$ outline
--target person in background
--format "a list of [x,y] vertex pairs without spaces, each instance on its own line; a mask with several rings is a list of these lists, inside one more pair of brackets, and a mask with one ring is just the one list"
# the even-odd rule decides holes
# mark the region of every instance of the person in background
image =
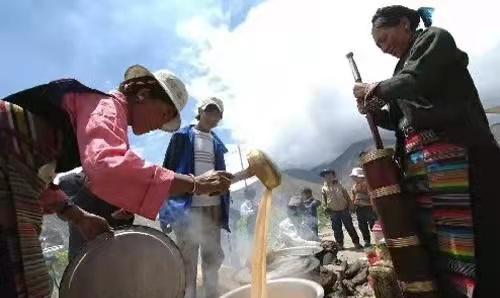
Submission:
[[293,195],[289,200],[287,207],[287,215],[296,229],[299,235],[302,237],[303,235],[302,231],[303,231],[302,223],[303,213],[302,196],[300,195]]
[[343,249],[344,245],[344,236],[342,228],[342,225],[344,225],[356,249],[361,249],[362,247],[359,241],[359,237],[354,227],[351,215],[351,210],[353,206],[352,202],[348,193],[344,187],[340,183],[337,179],[335,171],[331,169],[325,169],[320,174],[324,180],[324,184],[321,191],[323,202],[325,206],[325,211],[330,215],[335,240]]
[[[230,232],[229,225],[230,196],[227,192],[222,194],[215,192],[211,194],[172,196],[162,207],[160,211],[160,221],[162,225],[171,224],[177,243],[183,255],[187,277],[185,298],[196,298],[198,259],[199,252],[201,252],[201,263],[203,279],[203,289],[206,298],[213,298],[218,297],[217,289],[219,276],[218,272],[224,259],[224,254],[221,244],[221,228]],[[198,106],[197,124],[184,127],[173,134],[166,152],[164,162],[164,167],[189,175],[196,175],[213,170],[220,170],[225,171],[226,167],[224,156],[227,150],[224,144],[213,130],[223,118],[224,106],[221,99],[214,97],[209,97],[202,100]]]
[[[500,260],[497,247],[493,244],[498,241],[498,228],[500,224],[500,189],[498,185],[498,167],[500,163],[500,149],[490,131],[489,124],[476,87],[468,69],[469,56],[458,47],[450,31],[432,25],[432,8],[420,8],[416,10],[400,5],[394,5],[378,9],[372,18],[371,34],[376,45],[383,52],[399,59],[392,77],[379,82],[367,83],[355,83],[353,90],[360,114],[370,112],[378,126],[395,131],[397,143],[395,157],[401,167],[403,186],[404,191],[413,197],[418,207],[415,216],[420,228],[419,235],[422,242],[428,249],[441,293],[441,297],[493,297],[498,290],[498,277],[500,273]],[[421,20],[425,28],[419,28]]]
[[321,205],[321,201],[314,198],[311,188],[306,187],[302,190],[302,194],[303,202],[302,201],[304,215],[303,218],[303,222],[304,226],[308,229],[308,233],[304,233],[310,237],[306,237],[306,240],[316,241],[319,240],[318,219],[318,214],[317,210]]
[[[62,176],[59,180],[59,187],[69,198],[73,203],[88,212],[103,217],[113,229],[122,226],[132,225],[134,221],[134,214],[123,210],[102,200],[93,194],[89,189],[88,180],[83,172],[72,173]],[[86,242],[78,227],[71,223],[68,222],[69,236],[68,261],[71,261],[79,252]]]
[[353,168],[350,176],[354,182],[352,189],[352,196],[354,200],[355,210],[357,218],[359,228],[362,234],[365,245],[364,244],[365,248],[371,247],[371,237],[370,232],[375,222],[376,218],[372,208],[368,192],[368,186],[365,179],[364,173],[362,168],[356,167]]
[[[162,167],[146,162],[130,149],[127,132],[130,125],[134,134],[139,135],[155,130],[175,131],[180,125],[180,110],[185,106],[188,96],[184,85],[180,79],[169,71],[161,70],[153,73],[138,64],[128,68],[118,89],[107,93],[87,87],[74,79],[64,79],[37,86],[0,99],[0,235],[0,297],[51,297],[52,287],[39,240],[43,214],[54,213],[78,226],[84,237],[89,240],[104,232],[110,233],[111,229],[103,218],[89,213],[74,205],[52,180],[56,173],[63,173],[81,166],[89,179],[90,190],[101,199],[130,212],[154,219],[161,205],[170,194],[228,192],[232,175],[223,171],[214,171],[195,177],[176,173]],[[30,260],[29,266],[22,260]]]

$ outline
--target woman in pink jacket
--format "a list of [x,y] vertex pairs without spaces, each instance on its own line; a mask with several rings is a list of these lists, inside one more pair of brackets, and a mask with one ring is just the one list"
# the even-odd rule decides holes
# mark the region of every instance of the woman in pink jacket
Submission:
[[117,90],[106,93],[87,87],[73,79],[59,80],[19,92],[0,100],[0,286],[0,297],[51,297],[51,286],[38,238],[44,213],[55,213],[77,225],[87,239],[91,239],[101,233],[110,231],[109,225],[102,218],[89,214],[68,202],[66,196],[51,182],[56,173],[68,171],[81,165],[90,182],[92,192],[104,200],[125,210],[151,219],[155,218],[161,205],[171,194],[192,193],[204,194],[229,191],[231,175],[224,172],[210,172],[197,177],[177,174],[160,166],[146,162],[130,149],[127,133],[128,125],[138,135],[159,129],[171,132],[180,127],[180,112],[187,102],[188,96],[185,86],[179,78],[170,72],[163,70],[152,73],[142,66],[134,65],[127,70],[123,81]]

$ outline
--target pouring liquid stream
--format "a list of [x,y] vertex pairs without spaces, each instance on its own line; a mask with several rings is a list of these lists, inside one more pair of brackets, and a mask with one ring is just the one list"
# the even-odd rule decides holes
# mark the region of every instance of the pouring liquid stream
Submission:
[[270,215],[272,192],[269,188],[264,190],[263,197],[260,201],[257,216],[252,249],[251,270],[251,298],[267,298],[267,290],[266,273],[267,269],[266,262],[268,239],[268,227],[269,223],[268,216]]

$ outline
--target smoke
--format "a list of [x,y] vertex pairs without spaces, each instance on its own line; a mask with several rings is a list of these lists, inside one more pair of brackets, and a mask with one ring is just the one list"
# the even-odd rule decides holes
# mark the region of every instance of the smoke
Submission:
[[[371,17],[378,7],[395,3],[383,1],[274,0],[269,0],[253,8],[243,22],[232,30],[225,15],[219,12],[192,19],[179,25],[177,32],[190,44],[178,58],[191,63],[193,71],[189,75],[189,90],[197,99],[209,94],[219,96],[225,101],[226,109],[224,123],[232,132],[232,136],[239,142],[265,150],[283,167],[310,167],[335,158],[351,144],[369,136],[369,131],[363,117],[357,114],[352,94],[353,80],[345,54],[352,50],[364,80],[370,82],[390,77],[397,60],[382,53],[375,47],[371,37]],[[434,24],[452,31],[458,45],[470,55],[471,69],[486,107],[499,102],[495,97],[500,88],[496,82],[499,76],[500,34],[496,29],[500,24],[495,3],[484,0],[467,5],[453,1],[405,1],[408,7],[431,6],[435,8]]]

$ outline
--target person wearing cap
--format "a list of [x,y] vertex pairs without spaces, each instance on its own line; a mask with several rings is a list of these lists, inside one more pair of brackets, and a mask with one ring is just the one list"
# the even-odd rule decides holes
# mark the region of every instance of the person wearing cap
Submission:
[[88,87],[73,79],[58,80],[31,88],[8,96],[0,101],[0,297],[50,297],[52,288],[43,257],[39,237],[43,213],[56,213],[76,226],[86,239],[91,239],[104,232],[110,233],[111,229],[103,218],[84,211],[70,202],[67,197],[52,181],[56,173],[69,171],[81,165],[89,180],[90,191],[102,199],[129,212],[155,219],[160,207],[170,194],[228,192],[231,174],[213,171],[196,177],[177,173],[159,166],[146,162],[130,149],[127,133],[128,125],[137,136],[158,129],[174,132],[180,125],[180,110],[185,106],[188,96],[184,85],[178,77],[168,71],[162,70],[152,73],[142,66],[135,65],[127,69],[123,80],[118,89],[107,93]]
[[[176,241],[183,255],[186,268],[186,298],[196,298],[198,259],[198,255],[201,250],[201,255],[204,295],[208,298],[217,297],[218,273],[224,259],[224,254],[221,243],[221,228],[230,231],[229,226],[230,196],[228,192],[222,193],[215,192],[211,194],[196,195],[186,194],[174,196],[164,203],[160,211],[159,218],[162,227],[171,225],[176,237]],[[224,154],[228,151],[224,144],[214,131],[223,116],[224,106],[221,99],[214,97],[207,97],[200,101],[198,108],[197,123],[186,126],[173,134],[165,154],[164,167],[188,175],[198,175],[207,171],[226,169]]]
[[350,175],[354,182],[352,189],[352,194],[354,201],[355,210],[357,218],[359,228],[362,234],[365,245],[366,248],[371,247],[371,239],[370,232],[374,224],[375,220],[375,215],[372,208],[370,198],[368,194],[368,186],[364,174],[363,169],[359,167],[354,167]]
[[344,236],[342,228],[342,225],[344,225],[356,249],[361,249],[362,247],[359,241],[359,237],[354,227],[351,215],[351,210],[353,206],[349,194],[337,179],[335,171],[331,169],[325,169],[320,174],[324,180],[324,184],[321,191],[323,202],[325,206],[325,211],[330,215],[335,241],[341,246],[342,250],[344,246]]

